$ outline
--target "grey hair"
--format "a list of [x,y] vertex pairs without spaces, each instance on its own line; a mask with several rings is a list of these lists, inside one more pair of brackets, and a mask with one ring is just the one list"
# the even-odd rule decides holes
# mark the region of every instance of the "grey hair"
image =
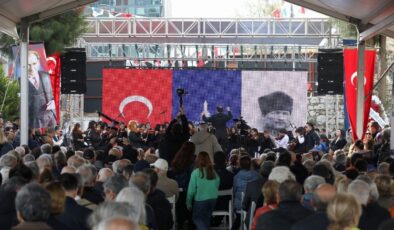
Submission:
[[[105,230],[109,229],[110,224],[112,224],[112,222],[121,221],[123,221],[123,223],[127,223],[127,229],[134,230],[138,230],[140,229],[138,224],[135,222],[126,217],[112,217],[103,220],[93,229],[96,230]],[[122,227],[125,225],[121,226]],[[119,226],[118,224],[117,226]]]
[[33,178],[38,178],[39,174],[39,168],[37,162],[33,161],[31,161],[23,163],[32,170],[33,174]]
[[335,157],[335,162],[341,165],[342,165],[346,166],[347,158],[345,154],[343,153],[337,153]]
[[90,167],[86,164],[85,164],[81,166],[76,170],[76,173],[80,175],[82,180],[83,185],[85,186],[90,185],[94,183],[95,177]]
[[15,150],[18,154],[19,156],[19,158],[23,158],[25,154],[25,148],[21,146],[19,146],[15,148]]
[[135,207],[136,210],[139,211],[138,223],[141,224],[145,224],[146,220],[145,200],[145,196],[141,190],[135,186],[130,186],[132,187],[127,187],[121,190],[121,192],[117,195],[116,200],[118,202],[125,202]]
[[139,188],[144,194],[146,194],[150,191],[151,187],[150,178],[146,173],[142,172],[137,172],[133,177],[132,175],[130,182],[130,186],[135,186]]
[[305,192],[314,192],[317,187],[321,184],[322,184],[326,183],[325,179],[321,176],[316,175],[312,175],[308,177],[307,177],[304,182],[304,188]]
[[35,161],[35,159],[34,155],[30,154],[26,154],[23,158],[22,161],[25,163]]
[[377,168],[377,172],[380,174],[385,175],[389,175],[389,170],[390,164],[386,162],[383,162],[379,164]]
[[115,175],[110,178],[105,182],[104,181],[103,186],[104,190],[109,190],[116,194],[117,194],[124,188],[128,186],[128,182],[127,181],[123,176],[119,175]]
[[379,191],[378,191],[376,183],[368,176],[364,175],[361,175],[356,178],[357,180],[361,180],[367,183],[370,187],[370,198],[374,201],[378,201],[379,197]]
[[303,166],[306,168],[309,173],[312,173],[314,167],[316,163],[314,163],[316,162],[310,159],[308,159],[303,162]]
[[19,212],[24,221],[33,221],[31,222],[40,221],[47,221],[50,215],[51,207],[51,198],[49,192],[42,187],[38,184],[34,183],[30,183],[22,187],[17,194],[15,199],[15,203],[16,211]]
[[132,206],[125,202],[103,202],[95,209],[88,219],[88,224],[90,228],[94,228],[98,226],[100,222],[104,220],[105,219],[113,217],[125,217],[132,220],[136,222],[138,222],[138,213],[136,209]]
[[52,147],[51,145],[46,143],[46,144],[41,145],[41,146],[40,148],[42,153],[51,154],[52,152]]
[[0,168],[7,167],[14,167],[17,162],[17,158],[14,155],[10,154],[6,154],[0,157]]
[[36,161],[40,170],[42,170],[46,167],[52,168],[53,164],[52,156],[48,154],[43,154],[39,156]]
[[127,159],[122,159],[120,160],[115,160],[117,161],[113,162],[112,167],[113,172],[117,174],[122,174],[123,170],[126,166],[131,164],[131,162]]
[[268,179],[276,181],[281,184],[283,182],[287,180],[295,180],[295,177],[288,167],[284,166],[278,166],[274,168],[273,168],[270,174]]
[[361,205],[365,205],[369,202],[368,201],[370,194],[370,186],[365,182],[361,180],[357,179],[356,179],[349,184],[348,189],[348,193],[352,194]]

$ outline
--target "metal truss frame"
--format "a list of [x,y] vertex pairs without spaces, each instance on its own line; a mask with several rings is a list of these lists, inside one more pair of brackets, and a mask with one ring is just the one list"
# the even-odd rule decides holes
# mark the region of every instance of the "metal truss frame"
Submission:
[[111,42],[108,38],[117,39],[118,42],[152,43],[154,41],[160,41],[163,43],[218,43],[227,44],[238,40],[235,39],[245,39],[241,43],[257,44],[261,43],[262,38],[312,38],[339,37],[339,33],[332,34],[330,19],[326,18],[310,19],[312,18],[287,18],[275,19],[271,18],[253,19],[217,19],[163,18],[131,18],[127,19],[119,18],[86,18],[87,24],[87,31],[82,37],[87,41],[106,42]]
[[317,62],[316,56],[319,46],[280,45],[237,45],[197,44],[134,44],[114,44],[86,43],[85,46],[87,54],[88,60],[122,60],[153,61],[157,60],[164,61],[173,61],[177,60],[182,61],[197,61],[201,60],[208,61],[285,61]]

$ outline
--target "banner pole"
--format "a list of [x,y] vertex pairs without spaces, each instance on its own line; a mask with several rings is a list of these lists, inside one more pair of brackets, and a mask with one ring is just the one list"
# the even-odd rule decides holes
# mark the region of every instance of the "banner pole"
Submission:
[[20,103],[21,101],[20,108],[20,116],[21,120],[20,129],[20,145],[28,144],[28,139],[29,117],[29,110],[28,112],[29,104],[29,91],[28,68],[28,56],[29,34],[29,25],[27,21],[22,21],[21,25],[20,34],[21,32],[20,50],[21,54],[20,55],[21,70],[20,87]]
[[365,66],[364,68],[365,56],[365,42],[361,40],[358,44],[358,50],[357,71],[357,94],[356,125],[356,131],[357,137],[358,139],[362,139],[364,130],[363,124],[364,126],[364,78]]

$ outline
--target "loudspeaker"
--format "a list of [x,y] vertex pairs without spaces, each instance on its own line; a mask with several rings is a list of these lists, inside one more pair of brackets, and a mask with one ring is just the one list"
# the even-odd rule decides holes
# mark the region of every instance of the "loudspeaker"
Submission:
[[61,67],[61,93],[66,94],[82,94],[86,93],[86,53],[84,49],[68,49],[61,57],[62,66]]
[[338,49],[332,49],[330,50],[319,50],[318,57],[318,88],[317,86],[318,95],[335,94],[343,94],[343,54],[342,50]]

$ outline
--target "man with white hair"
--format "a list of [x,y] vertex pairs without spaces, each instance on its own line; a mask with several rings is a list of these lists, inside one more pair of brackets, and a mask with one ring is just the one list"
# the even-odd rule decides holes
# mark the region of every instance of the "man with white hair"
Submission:
[[390,219],[390,214],[388,211],[381,207],[375,202],[370,203],[372,199],[371,194],[371,186],[365,181],[360,179],[356,179],[349,184],[348,189],[348,193],[352,194],[356,198],[357,202],[362,205],[362,214],[359,223],[359,228],[365,230],[370,230],[374,229],[386,220]]
[[326,182],[324,178],[320,176],[316,175],[310,175],[304,182],[304,190],[305,192],[303,196],[301,201],[302,205],[310,210],[313,210],[313,202],[314,192],[317,187],[321,184],[323,184]]
[[10,154],[6,154],[0,157],[0,171],[2,178],[2,184],[3,184],[8,180],[9,176],[9,171],[17,165],[17,158],[14,156]]
[[193,135],[190,139],[191,142],[195,144],[195,155],[197,155],[201,152],[203,152],[203,151],[208,153],[212,162],[213,162],[213,154],[218,151],[222,151],[222,148],[218,142],[217,138],[208,131],[208,125],[205,123],[201,123],[199,126],[198,131],[195,133]]
[[85,164],[87,165],[83,165],[78,168],[77,169],[77,173],[81,176],[84,188],[84,191],[81,197],[95,204],[99,204],[100,203],[104,200],[101,193],[94,188],[96,176],[93,172],[89,165]]
[[159,158],[154,163],[150,165],[153,166],[155,171],[158,175],[158,181],[156,187],[158,189],[164,192],[167,198],[168,197],[172,197],[174,194],[177,198],[178,197],[179,191],[179,187],[176,181],[167,177],[168,166],[168,162],[165,159]]
[[276,182],[281,183],[284,182],[286,180],[295,180],[295,177],[288,167],[284,166],[275,166],[277,167],[273,168],[270,174],[268,179],[271,180],[278,181]]
[[96,182],[94,186],[94,188],[102,194],[103,194],[103,183],[105,183],[108,179],[114,175],[114,173],[111,169],[107,168],[103,168],[101,169],[100,169],[97,175]]
[[112,217],[114,218],[109,218],[104,220],[100,222],[96,229],[99,230],[135,230],[140,229],[138,225],[133,221],[128,218],[124,217]]

